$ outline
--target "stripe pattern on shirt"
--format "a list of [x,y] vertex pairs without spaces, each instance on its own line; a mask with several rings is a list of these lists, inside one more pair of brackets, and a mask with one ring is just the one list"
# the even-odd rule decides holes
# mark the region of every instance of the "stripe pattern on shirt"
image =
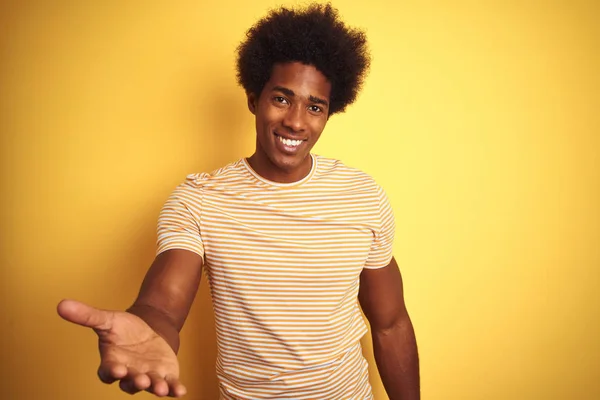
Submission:
[[359,340],[367,331],[357,300],[360,274],[363,268],[383,268],[391,261],[394,230],[394,217],[388,200],[382,188],[368,175],[333,159],[312,155],[312,170],[303,180],[290,184],[280,184],[261,178],[243,158],[211,173],[192,174],[177,187],[163,207],[158,222],[158,253],[173,249],[186,249],[202,256],[209,281],[215,314],[218,348],[217,371],[222,399],[372,399],[366,362],[362,355]]

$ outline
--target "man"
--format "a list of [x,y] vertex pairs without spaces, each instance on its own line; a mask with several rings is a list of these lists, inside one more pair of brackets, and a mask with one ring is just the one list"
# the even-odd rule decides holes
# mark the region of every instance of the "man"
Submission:
[[159,216],[157,257],[145,277],[136,301],[126,312],[99,310],[69,299],[59,303],[58,312],[66,320],[95,329],[99,337],[101,360],[98,375],[104,383],[119,381],[121,389],[130,394],[145,390],[160,396],[182,397],[187,391],[179,381],[178,350],[180,333],[197,291],[203,268],[208,276],[214,305],[218,345],[217,371],[221,399],[373,399],[366,362],[361,353],[360,339],[367,331],[358,303],[371,323],[376,363],[390,399],[419,400],[418,358],[413,328],[404,304],[400,271],[392,256],[394,217],[384,192],[371,177],[340,162],[310,153],[331,115],[342,111],[355,100],[370,64],[364,32],[347,28],[330,5],[313,5],[303,10],[279,8],[253,26],[238,50],[238,80],[247,93],[248,108],[256,116],[256,153],[212,172],[190,175],[171,195]]

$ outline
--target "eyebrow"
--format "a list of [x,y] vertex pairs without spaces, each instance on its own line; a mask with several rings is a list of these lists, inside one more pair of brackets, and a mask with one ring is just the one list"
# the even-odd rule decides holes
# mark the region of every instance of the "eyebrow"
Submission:
[[[291,89],[284,87],[280,86],[276,86],[271,90],[281,92],[291,97],[295,97],[295,93]],[[310,101],[317,104],[321,104],[327,106],[330,104],[325,100],[321,98],[310,95],[309,98]]]

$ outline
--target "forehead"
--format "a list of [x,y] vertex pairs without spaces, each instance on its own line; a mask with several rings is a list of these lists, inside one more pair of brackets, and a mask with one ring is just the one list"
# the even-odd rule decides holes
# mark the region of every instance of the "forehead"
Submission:
[[304,97],[314,96],[329,99],[331,90],[331,85],[329,81],[321,72],[311,65],[307,65],[297,62],[293,62],[282,64],[274,64],[272,71],[271,76],[266,86],[270,89],[276,86],[281,86],[292,90],[297,95]]

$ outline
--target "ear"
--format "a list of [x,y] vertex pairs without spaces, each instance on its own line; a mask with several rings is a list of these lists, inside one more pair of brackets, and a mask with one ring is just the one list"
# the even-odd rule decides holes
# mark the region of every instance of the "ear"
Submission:
[[256,95],[252,93],[248,92],[246,93],[247,97],[247,100],[248,108],[251,113],[255,115],[257,106],[258,99]]

